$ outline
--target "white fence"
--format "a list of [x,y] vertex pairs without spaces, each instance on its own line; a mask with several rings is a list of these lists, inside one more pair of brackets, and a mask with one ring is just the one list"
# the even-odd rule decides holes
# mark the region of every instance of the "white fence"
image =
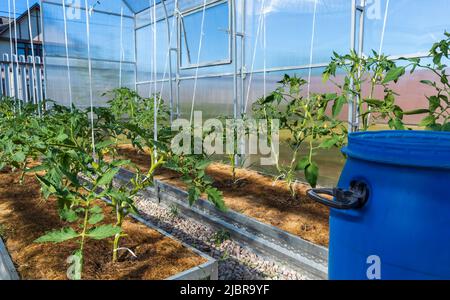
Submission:
[[19,56],[13,55],[11,60],[9,54],[3,54],[2,58],[0,61],[0,97],[3,96],[12,97],[21,100],[26,103],[32,103],[37,104],[42,102],[45,98],[45,83],[44,68],[40,57],[34,57],[30,56],[26,59],[24,55]]

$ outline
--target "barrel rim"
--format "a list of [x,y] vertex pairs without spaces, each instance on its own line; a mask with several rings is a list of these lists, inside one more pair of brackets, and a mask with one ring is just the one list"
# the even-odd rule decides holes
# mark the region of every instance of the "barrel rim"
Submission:
[[350,134],[348,146],[342,149],[343,153],[352,158],[381,163],[411,167],[437,168],[440,169],[450,169],[450,132],[422,131],[381,131],[359,132]]

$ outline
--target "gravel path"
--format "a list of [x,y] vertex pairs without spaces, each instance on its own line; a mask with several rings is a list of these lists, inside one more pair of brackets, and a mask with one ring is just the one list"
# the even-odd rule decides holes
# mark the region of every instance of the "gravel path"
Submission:
[[201,223],[189,218],[179,216],[177,210],[163,207],[140,197],[136,197],[136,204],[143,218],[151,222],[186,243],[211,256],[219,261],[219,280],[259,280],[263,279],[282,280],[303,280],[310,279],[307,275],[299,273],[277,263],[257,255],[250,250],[241,246],[235,241],[228,239],[227,233],[222,231],[218,231],[207,225]]

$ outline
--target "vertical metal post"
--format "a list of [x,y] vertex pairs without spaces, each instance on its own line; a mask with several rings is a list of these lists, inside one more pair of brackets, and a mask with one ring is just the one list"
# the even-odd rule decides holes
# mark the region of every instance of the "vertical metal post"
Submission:
[[35,74],[31,66],[33,65],[33,58],[32,56],[28,56],[27,59],[27,66],[29,77],[30,96],[31,99],[32,97],[32,103],[35,105],[39,104],[37,103],[36,94],[34,93],[35,89]]
[[93,99],[92,75],[92,62],[91,58],[90,39],[90,8],[88,4],[88,0],[85,0],[85,15],[86,19],[87,49],[88,61],[89,83],[89,89],[90,101],[91,115],[90,120],[91,118],[91,124],[92,152],[94,160],[96,159],[95,142],[94,126],[94,122]]
[[[233,116],[235,121],[243,116],[239,116],[238,91],[238,71],[237,48],[237,22],[236,13],[237,9],[236,2],[238,0],[231,0],[231,5],[230,10],[231,8],[231,34],[230,38],[232,39],[232,59],[234,68],[233,77]],[[246,146],[243,143],[243,135],[239,141],[236,141],[240,144],[235,146],[240,149]],[[239,165],[240,159],[239,155],[234,155],[234,161],[235,165]],[[239,135],[237,132],[232,134],[237,134],[239,139]],[[234,130],[239,130],[236,126]],[[245,153],[242,151],[236,151],[239,152]]]
[[168,56],[169,64],[169,84],[170,92],[169,90],[170,104],[170,123],[171,125],[174,119],[173,116],[173,107],[174,103],[173,98],[173,84],[172,71],[173,73],[172,66],[172,57],[171,52],[172,40],[170,22],[169,24],[167,7],[165,1],[166,0],[162,0],[162,2],[164,10],[167,29],[168,39],[168,52],[169,58]]
[[124,58],[123,49],[123,6],[121,6],[120,23],[120,41],[119,50],[120,54],[119,61],[119,88],[122,87],[122,62]]
[[[359,57],[363,57],[364,43],[364,35],[365,13],[365,8],[366,0],[353,0],[352,3],[351,36],[351,49],[356,52]],[[354,132],[359,130],[360,123],[359,116],[359,105],[360,99],[359,95],[355,96],[350,96],[351,101],[349,103],[348,117],[349,125],[349,132]],[[357,29],[357,15],[359,11],[359,25]],[[356,45],[356,33],[358,29],[358,45]],[[351,82],[351,87],[353,90],[354,82]]]
[[20,55],[22,56],[19,56],[19,61],[21,65],[22,86],[22,100],[25,102],[23,103],[28,103],[29,101],[29,96],[27,78],[27,73],[26,60],[24,55]]
[[[11,81],[11,65],[10,63],[8,64],[9,63],[5,64],[5,94],[7,97],[11,97],[11,87],[10,89]],[[6,62],[10,62],[10,58],[8,54],[4,54],[3,57],[4,61]]]
[[360,18],[359,23],[360,21],[359,28],[359,38],[358,51],[358,55],[361,56],[363,55],[364,45],[364,39],[365,19],[365,10],[366,0],[361,0],[360,7]]
[[3,63],[0,62],[0,97],[3,97],[4,96],[3,83],[3,71],[4,67]]
[[42,100],[43,100],[45,104],[44,109],[47,109],[47,102],[45,101],[47,96],[47,89],[46,85],[47,81],[46,60],[45,39],[43,17],[44,19],[43,10],[44,12],[43,4],[43,0],[40,0],[40,13],[39,11],[40,17],[40,22],[42,38],[41,42],[42,48],[42,79],[43,83],[42,90]]
[[[10,56],[8,57],[12,58],[14,52],[13,49],[12,32],[11,21],[11,0],[8,0],[8,21],[9,33],[10,51]],[[12,70],[13,66],[11,63],[9,67],[9,65],[5,65],[5,80],[9,78],[9,77],[10,76],[6,77],[6,73],[9,73],[10,67]],[[9,92],[6,92],[5,95],[9,96]],[[8,87],[5,87],[6,91],[8,91]],[[12,16],[15,18],[15,15]],[[9,59],[5,60],[8,61],[9,61]],[[4,57],[5,59],[5,54]]]
[[[41,106],[41,104],[43,101],[43,91],[42,87],[43,85],[43,81],[41,69],[42,64],[39,56],[35,57],[35,63],[38,63],[39,67],[36,67],[36,75],[35,73],[36,79],[36,83],[37,81],[36,87],[36,91],[38,102]],[[41,107],[39,107],[38,111],[41,112]]]
[[16,2],[17,1],[13,0],[13,8],[14,12],[13,17],[14,33],[15,47],[15,55],[17,56],[12,55],[11,58],[12,64],[13,78],[14,82],[13,84],[14,90],[14,94],[12,93],[10,94],[17,98],[18,78],[18,68],[14,68],[14,63],[15,61],[17,65],[18,46],[17,48],[17,27],[16,8]]
[[68,39],[68,35],[67,20],[66,11],[65,0],[62,0],[63,17],[64,27],[64,32],[65,52],[66,58],[67,78],[69,87],[68,91],[69,95],[69,101],[70,109],[72,110],[73,105],[72,86],[71,76],[70,63],[69,54]]
[[180,44],[181,36],[180,28],[181,24],[181,16],[179,12],[179,5],[178,1],[175,2],[176,12],[177,24],[176,28],[177,44],[177,60],[176,81],[176,106],[177,104],[176,113],[178,119],[181,115],[180,110],[180,79],[181,57],[181,42]]
[[15,100],[18,100],[20,96],[19,95],[19,78],[18,63],[18,59],[16,54],[13,54],[12,58],[11,56],[13,63],[12,62],[13,74],[13,79],[14,77],[13,84],[13,91],[12,95],[14,96]]
[[32,61],[33,65],[33,71],[32,69],[34,83],[33,81],[33,96],[36,100],[36,104],[38,105],[38,113],[41,117],[41,113],[40,100],[38,96],[37,84],[38,82],[36,81],[38,77],[37,76],[36,64],[36,60],[34,48],[33,35],[31,23],[31,14],[30,9],[29,0],[26,0],[27,6],[28,23],[29,37],[31,45],[31,51],[33,59]]
[[235,120],[239,117],[239,112],[237,94],[238,93],[237,88],[238,65],[237,58],[237,42],[236,25],[237,27],[236,20],[236,0],[231,0],[231,8],[230,6],[231,12],[231,34],[230,38],[232,39],[232,48],[233,72],[233,114]]
[[136,23],[137,16],[138,15],[134,14],[134,52],[134,63],[135,81],[135,92],[137,92],[138,91],[137,86],[138,78],[137,59],[137,28],[137,21]]
[[[154,143],[158,142],[158,118],[157,120],[158,114],[159,104],[157,98],[157,27],[156,0],[153,0],[153,23],[154,27],[153,38],[153,51],[154,51],[153,55],[154,71],[154,92],[153,96],[154,102]],[[158,154],[157,150],[155,148],[154,153],[156,160]]]
[[241,113],[243,114],[247,113],[244,110],[245,89],[246,67],[246,44],[245,46],[246,40],[246,4],[245,0],[240,0],[241,2],[241,13],[242,11],[241,22],[242,29],[241,34],[241,67],[240,71],[241,79],[241,88],[240,105]]
[[[350,48],[352,51],[356,51],[356,12],[356,1],[358,0],[352,0],[351,15],[351,29],[350,44]],[[354,132],[355,130],[354,123],[355,125],[354,114],[354,106],[355,108],[354,98],[352,95],[348,95],[351,97],[349,102],[348,103],[348,124],[349,122],[348,131],[350,132]],[[353,89],[354,84],[351,80],[350,85],[351,89]]]
[[[357,53],[359,57],[363,57],[364,43],[364,33],[365,11],[365,0],[360,0],[360,5],[358,8],[359,14],[360,12],[359,21],[359,30],[358,47],[358,51]],[[355,99],[355,106],[353,110],[354,112],[353,116],[354,124],[354,131],[358,131],[360,128],[360,104],[361,98],[360,100],[360,95],[357,95]],[[358,77],[361,77],[361,68],[359,71]]]

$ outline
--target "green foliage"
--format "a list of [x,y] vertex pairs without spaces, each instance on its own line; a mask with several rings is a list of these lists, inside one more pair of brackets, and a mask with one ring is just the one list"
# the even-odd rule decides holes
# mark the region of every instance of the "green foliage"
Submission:
[[433,63],[424,64],[420,59],[407,59],[412,67],[411,73],[420,68],[430,71],[437,79],[429,80],[422,80],[421,83],[434,89],[435,93],[434,95],[426,97],[428,101],[428,108],[415,110],[405,113],[409,115],[420,114],[426,114],[426,115],[421,122],[420,125],[430,130],[439,131],[450,131],[450,91],[449,74],[447,74],[448,67],[445,62],[449,62],[450,52],[450,33],[445,32],[445,38],[432,46],[429,53]]
[[178,206],[175,204],[171,204],[169,208],[170,215],[173,219],[174,218],[178,217],[180,213],[179,210]]
[[[121,238],[126,235],[122,229],[124,219],[130,214],[138,214],[133,197],[140,191],[152,185],[155,172],[162,167],[167,167],[179,172],[188,189],[189,201],[192,206],[203,195],[220,210],[227,211],[222,193],[214,185],[213,179],[205,173],[212,160],[205,154],[189,154],[175,155],[169,147],[173,136],[168,122],[170,113],[159,95],[144,99],[129,89],[121,88],[108,93],[111,97],[108,108],[94,108],[94,115],[90,116],[90,110],[81,110],[75,107],[67,108],[53,103],[51,111],[4,96],[0,101],[0,169],[8,167],[22,171],[21,180],[25,172],[34,173],[41,186],[42,193],[45,198],[56,197],[60,218],[67,224],[62,228],[53,230],[37,239],[37,243],[60,243],[77,240],[80,246],[68,259],[69,266],[68,275],[70,279],[82,279],[84,250],[86,241],[114,238],[112,256],[115,262]],[[289,166],[277,166],[280,178],[284,179],[295,197],[296,172],[302,171],[311,186],[316,187],[319,175],[319,166],[314,159],[316,150],[344,146],[347,136],[347,130],[344,122],[338,120],[344,106],[354,99],[358,99],[359,122],[361,130],[366,130],[377,120],[386,120],[391,129],[405,129],[402,118],[406,115],[426,114],[420,125],[433,130],[450,131],[450,88],[445,61],[449,59],[450,34],[446,33],[446,38],[434,45],[430,51],[432,64],[423,64],[420,59],[408,59],[409,64],[399,67],[385,56],[374,52],[368,57],[360,57],[354,52],[342,56],[335,53],[323,76],[325,81],[329,80],[339,89],[339,93],[304,95],[303,90],[307,82],[301,78],[285,75],[278,88],[267,97],[259,99],[253,106],[254,117],[268,121],[269,128],[267,134],[270,140],[273,121],[279,120],[281,130],[286,130],[291,134],[288,142],[293,154]],[[422,84],[432,87],[437,94],[427,97],[430,107],[406,112],[396,104],[396,95],[391,86],[403,76],[409,67],[413,73],[418,67],[431,70],[438,80],[423,80]],[[128,138],[136,149],[150,151],[150,165],[147,172],[142,172],[128,160],[117,159],[117,146],[123,137]],[[115,177],[123,166],[134,168],[136,176],[128,183],[122,186],[113,184]],[[115,216],[114,224],[105,223],[105,211],[97,202],[106,198],[110,200],[109,204]],[[239,137],[235,135],[235,151],[229,157],[232,168],[233,183],[237,182],[235,161],[238,154]],[[229,233],[219,232],[213,237],[218,244],[229,238]],[[302,146],[309,149],[308,155],[300,156]],[[378,89],[384,91],[381,98],[374,97]],[[40,162],[37,166],[29,167],[31,161]],[[155,129],[155,115],[159,126]],[[343,81],[337,80],[343,74]],[[153,139],[158,135],[158,143]]]
[[183,156],[173,156],[169,161],[167,167],[182,174],[182,180],[187,185],[190,205],[194,205],[203,194],[207,194],[207,199],[217,207],[220,211],[226,211],[226,206],[223,200],[222,192],[213,186],[213,179],[206,174],[206,169],[212,162],[203,155],[187,155]]
[[[237,177],[237,169],[243,167],[245,163],[245,155],[239,154],[241,153],[240,148],[244,137],[239,135],[238,130],[236,130],[238,126],[237,122],[230,122],[231,120],[224,116],[221,116],[217,119],[221,120],[222,124],[229,124],[231,128],[227,128],[223,130],[223,135],[222,137],[223,141],[229,141],[229,136],[227,136],[228,131],[233,132],[233,140],[231,141],[233,144],[233,149],[227,149],[227,151],[225,163],[229,164],[231,168],[231,184],[233,188],[236,188],[238,183],[241,179]],[[244,125],[247,119],[245,113],[240,120]],[[245,134],[249,135],[249,128],[245,128],[246,130]],[[205,132],[205,134],[211,134],[211,132]]]
[[120,233],[121,232],[121,228],[108,224],[109,225],[105,225],[97,227],[96,227],[90,230],[87,234],[88,237],[97,240],[101,240],[110,237],[115,236],[115,235]]
[[[280,120],[280,130],[289,130],[290,136],[288,142],[292,150],[292,157],[290,165],[286,167],[278,166],[279,177],[285,180],[289,186],[294,197],[295,195],[295,189],[294,187],[296,179],[295,175],[297,171],[303,171],[308,182],[312,186],[316,186],[319,173],[319,169],[313,159],[315,151],[320,148],[340,147],[345,141],[346,137],[346,129],[343,123],[333,117],[327,115],[327,108],[333,107],[333,115],[337,115],[340,106],[337,95],[311,95],[305,98],[302,94],[303,87],[308,83],[302,78],[286,76],[279,82],[280,86],[268,97],[259,99],[253,106],[253,111],[257,117],[266,119],[269,123],[276,119]],[[299,157],[299,151],[306,143],[309,147],[309,154],[304,157]],[[323,142],[317,146],[313,144],[314,140],[322,140]]]
[[[39,149],[45,147],[42,143],[39,136],[34,132],[38,131],[42,123],[41,120],[35,117],[37,106],[29,104],[21,104],[13,99],[5,97],[0,100],[0,170],[6,166],[22,171],[22,174],[26,169],[30,159],[35,159],[39,154]],[[23,174],[20,179],[22,183]]]
[[[106,194],[112,201],[112,205],[115,209],[118,221],[117,225],[120,226],[124,216],[129,212],[136,211],[131,199],[137,192],[153,184],[154,173],[160,168],[166,165],[169,160],[168,166],[182,173],[183,179],[188,186],[189,198],[191,205],[204,193],[208,195],[208,200],[215,204],[220,210],[225,210],[222,193],[212,186],[212,180],[205,175],[206,164],[201,163],[202,157],[199,161],[197,156],[176,156],[170,149],[170,144],[173,136],[169,122],[170,112],[159,94],[149,98],[143,98],[133,91],[122,87],[107,94],[112,98],[109,102],[111,109],[111,113],[124,134],[134,147],[143,152],[148,149],[150,157],[150,165],[146,174],[142,174],[140,170],[136,168],[136,176],[131,182],[132,188],[110,189]],[[156,113],[158,126],[155,133],[155,115]],[[129,194],[119,198],[118,194],[123,195]],[[112,259],[116,260],[116,252]],[[158,138],[155,143],[155,134]],[[116,236],[116,243],[119,236]]]
[[[0,152],[1,166],[7,166],[27,172],[41,172],[35,176],[40,183],[42,192],[45,198],[52,196],[57,199],[59,213],[62,220],[74,225],[50,232],[35,241],[42,243],[60,243],[75,239],[79,240],[80,248],[71,258],[70,273],[74,279],[81,278],[85,243],[87,239],[103,239],[115,236],[115,249],[117,249],[122,230],[121,228],[123,219],[129,212],[137,213],[133,203],[133,196],[141,187],[145,179],[138,178],[134,181],[142,184],[133,188],[113,187],[112,182],[120,167],[131,164],[127,160],[116,160],[116,148],[120,135],[127,131],[115,119],[114,114],[105,108],[94,108],[93,127],[91,123],[90,110],[80,110],[75,107],[69,108],[54,104],[51,111],[47,111],[41,116],[36,115],[36,106],[21,105],[16,107],[16,102],[10,99],[4,99],[0,104],[0,113],[3,117],[0,121]],[[95,202],[106,197],[112,199],[112,205],[118,219],[117,224],[101,224],[104,220],[104,212]],[[27,164],[31,159],[41,164],[32,168],[27,168]],[[107,160],[106,154],[113,158]]]
[[[324,82],[330,81],[339,89],[339,93],[334,96],[333,113],[333,117],[339,116],[345,104],[353,102],[357,100],[359,115],[357,115],[359,127],[357,129],[365,131],[372,125],[382,120],[386,121],[391,129],[403,130],[405,127],[403,121],[404,113],[402,109],[395,103],[397,94],[392,90],[391,85],[392,82],[396,83],[405,73],[405,67],[398,67],[395,62],[391,60],[386,56],[373,51],[371,55],[367,57],[358,55],[354,50],[347,54],[342,56],[335,52],[329,64],[323,73],[323,78]],[[377,90],[382,91],[382,95],[379,99],[375,98]],[[357,124],[351,124],[353,127]]]
[[[120,88],[106,94],[112,98],[109,102],[110,106],[110,110],[116,124],[123,129],[122,134],[124,134],[134,147],[143,152],[146,150],[150,153],[150,165],[146,174],[142,174],[136,167],[136,176],[131,182],[133,187],[129,195],[134,195],[139,191],[153,184],[154,173],[160,168],[166,165],[177,171],[181,172],[184,180],[188,186],[189,198],[191,204],[195,203],[200,196],[204,193],[208,195],[208,200],[215,204],[220,210],[225,210],[222,193],[212,186],[212,179],[206,176],[204,169],[208,166],[200,163],[205,157],[203,156],[176,156],[170,149],[170,145],[173,135],[169,123],[170,111],[159,95],[153,95],[153,97],[147,98],[140,97],[137,93],[126,88]],[[116,192],[125,193],[125,188],[114,191],[110,191],[108,195],[113,201],[113,205],[121,215],[124,211],[134,210],[133,205],[126,205],[131,201],[122,201],[131,197],[122,198],[115,196]],[[155,143],[155,114],[156,112],[158,125],[156,134],[159,140]],[[189,162],[187,166],[185,162]]]
[[213,237],[214,243],[217,247],[224,243],[226,241],[231,239],[231,235],[228,231],[221,229],[214,233]]
[[69,227],[67,228],[63,228],[59,230],[55,230],[48,233],[35,240],[36,243],[60,243],[77,238],[79,235],[75,230]]
[[145,147],[156,148],[154,141],[155,129],[155,114],[156,112],[158,126],[157,131],[158,139],[160,142],[159,147],[169,142],[171,135],[169,120],[170,114],[169,108],[165,105],[160,95],[155,95],[149,98],[144,98],[140,96],[134,91],[127,88],[119,88],[105,94],[112,99],[107,102],[110,106],[110,111],[116,122],[120,127],[124,128],[124,133],[134,146],[141,150]]

